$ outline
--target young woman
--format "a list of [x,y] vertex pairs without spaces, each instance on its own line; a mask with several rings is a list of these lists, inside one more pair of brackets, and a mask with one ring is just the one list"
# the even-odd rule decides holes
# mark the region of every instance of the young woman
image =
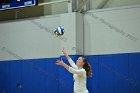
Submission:
[[79,57],[77,61],[76,60],[76,65],[74,62],[68,55],[65,49],[63,47],[62,51],[64,55],[65,55],[71,66],[69,66],[66,64],[61,60],[57,60],[56,63],[58,65],[62,66],[67,69],[70,73],[75,74],[73,75],[74,79],[74,93],[89,93],[86,87],[86,78],[87,76],[91,77],[92,76],[92,72],[91,67],[90,65],[84,57]]

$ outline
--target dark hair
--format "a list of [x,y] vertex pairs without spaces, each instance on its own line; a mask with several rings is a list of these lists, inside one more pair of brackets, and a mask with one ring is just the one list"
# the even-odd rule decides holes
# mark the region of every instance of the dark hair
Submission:
[[85,57],[82,57],[83,59],[84,64],[83,67],[86,71],[87,75],[87,76],[92,77],[92,71],[91,66]]

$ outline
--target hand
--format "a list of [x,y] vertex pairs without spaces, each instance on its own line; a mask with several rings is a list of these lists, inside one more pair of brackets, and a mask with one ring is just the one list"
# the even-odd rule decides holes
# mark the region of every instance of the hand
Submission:
[[57,60],[56,63],[58,65],[62,66],[68,70],[69,70],[70,67],[61,60]]
[[63,66],[64,62],[61,60],[57,60],[56,63],[58,65]]
[[67,54],[67,53],[64,47],[63,46],[62,51],[64,55]]

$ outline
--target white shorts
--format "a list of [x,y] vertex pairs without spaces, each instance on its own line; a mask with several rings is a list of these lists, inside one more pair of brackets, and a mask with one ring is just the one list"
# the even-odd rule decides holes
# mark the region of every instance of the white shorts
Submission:
[[73,92],[76,93],[90,93],[88,91],[84,91],[82,92]]

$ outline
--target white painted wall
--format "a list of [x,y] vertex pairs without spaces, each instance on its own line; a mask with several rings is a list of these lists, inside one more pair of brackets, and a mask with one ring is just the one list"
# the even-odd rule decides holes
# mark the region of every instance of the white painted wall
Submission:
[[84,54],[84,22],[83,18],[84,20],[84,15],[77,13],[76,16],[76,50],[77,54]]
[[[46,5],[44,8],[44,13],[47,14],[54,14],[67,13],[68,12],[67,9],[68,11],[67,3],[65,2],[63,3],[54,4],[50,5]],[[125,6],[136,5],[140,4],[140,0],[108,0],[108,1],[103,8],[109,8],[116,7]],[[90,0],[90,10],[93,10],[102,5],[103,2],[107,0]],[[45,2],[54,1],[58,1],[56,0],[44,0]],[[73,0],[74,3],[73,4],[74,6],[77,1],[82,1],[80,0]]]
[[[116,7],[127,6],[140,4],[140,0],[109,0],[108,1],[103,8],[109,8]],[[102,2],[107,1],[107,0],[90,0],[90,8],[91,10],[95,9],[100,6]]]
[[[67,13],[68,11],[68,3],[67,2],[63,2],[63,3],[52,4],[51,6],[52,14],[54,14]],[[54,1],[56,0],[51,0]]]
[[140,0],[109,0],[109,2],[105,5],[104,9],[105,8],[117,7],[124,6],[136,5],[140,4]]
[[[56,14],[67,13],[68,11],[68,7],[66,2],[62,3],[61,3],[49,5],[45,5],[44,8],[44,12],[46,15],[51,14]],[[109,8],[118,7],[125,6],[136,5],[140,4],[140,0],[107,0],[109,1],[105,4],[103,8]],[[104,1],[108,1],[106,0],[90,0],[90,10],[93,10],[97,8],[101,7],[101,5],[102,5]],[[46,2],[55,1],[57,0],[44,0]],[[72,4],[75,5],[77,1],[78,0],[73,0],[74,3]]]
[[[20,56],[25,59],[38,58],[46,58],[50,57],[57,56],[59,55],[60,41],[59,39],[54,36],[49,32],[48,32],[44,29],[42,29],[36,25],[37,24],[32,23],[32,20],[40,24],[44,27],[48,28],[50,30],[55,29],[53,28],[59,26],[60,22],[60,16],[52,16],[54,17],[48,16],[50,17],[44,17],[32,19],[26,20],[21,20],[13,22],[9,22],[1,23],[0,26],[0,48],[2,52],[1,54],[0,52],[0,59],[7,59],[11,60],[12,59],[16,59],[13,55],[9,55],[9,53],[5,53],[6,51],[4,50],[3,52],[2,50],[3,47],[6,47],[7,50]],[[59,46],[58,47],[58,48],[55,47]],[[5,55],[2,54],[4,53]]]
[[[139,52],[140,50],[140,39],[139,41],[140,34],[140,30],[139,32],[140,26],[140,15],[139,10],[140,12],[140,6],[132,6],[130,7],[125,7],[106,9],[87,11],[91,14],[85,14],[83,19],[83,14],[73,13],[69,13],[57,15],[40,17],[32,19],[13,21],[0,23],[0,60],[13,60],[18,59],[14,56],[20,56],[25,59],[45,58],[56,57],[62,55],[61,50],[62,47],[66,47],[70,55],[76,54],[80,54],[84,52],[88,55],[93,54],[111,54],[122,53]],[[64,26],[65,30],[65,34],[60,38],[56,37],[49,32],[45,31],[46,26],[49,30],[51,30],[60,25]],[[38,25],[39,22],[39,24],[43,25],[42,30],[39,26],[32,22],[33,19]],[[12,53],[18,54],[13,56],[14,55]],[[11,51],[8,54],[7,51]],[[84,18],[84,22],[83,24],[83,20]]]
[[90,0],[90,9],[92,10],[97,8],[103,0]]
[[[66,48],[68,51],[70,55],[77,54],[83,54],[83,15],[78,13],[69,13],[65,14],[62,14],[61,17],[61,25],[62,25],[64,26],[66,31],[64,32],[66,32],[64,36],[65,38],[66,36],[67,41],[63,40],[61,40],[61,47],[66,47]],[[62,56],[62,53],[61,54]]]
[[[90,55],[91,54],[110,54],[123,53],[140,52],[140,31],[140,6],[134,6],[130,7],[125,7],[106,9],[88,11],[90,12],[84,16],[85,32],[85,49],[86,54]],[[133,39],[132,37],[133,35]]]
[[[58,57],[62,54],[61,52],[61,48],[65,46],[69,53],[70,54],[76,54],[76,50],[72,50],[73,47],[76,47],[76,35],[77,25],[81,25],[82,24],[77,24],[76,26],[76,19],[78,15],[75,13],[70,13],[66,14],[50,16],[38,17],[38,18],[14,21],[0,23],[0,60],[15,60],[20,59],[21,56],[24,59],[30,59],[43,58]],[[60,38],[53,35],[52,34],[50,31],[54,29],[55,27],[59,27],[57,26],[64,26],[65,30],[65,31],[64,35]],[[84,22],[83,21],[82,19],[77,19],[82,21],[80,23]],[[46,31],[46,28],[50,29]]]

